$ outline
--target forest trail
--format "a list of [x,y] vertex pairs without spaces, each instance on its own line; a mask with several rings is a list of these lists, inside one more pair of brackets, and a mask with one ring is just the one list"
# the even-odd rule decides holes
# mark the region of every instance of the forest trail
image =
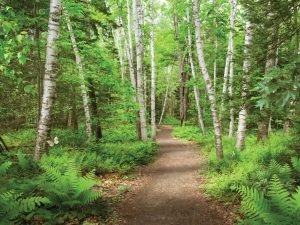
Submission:
[[198,173],[199,168],[201,168],[201,161],[194,144],[177,140],[171,136],[172,126],[162,126],[157,138],[160,148],[160,152],[155,162],[141,170],[142,175],[139,187],[135,190],[128,194],[118,209],[121,219],[121,224],[132,225],[225,225],[232,224],[228,219],[230,216],[223,208],[207,198],[204,193],[201,192],[200,188],[202,181]]

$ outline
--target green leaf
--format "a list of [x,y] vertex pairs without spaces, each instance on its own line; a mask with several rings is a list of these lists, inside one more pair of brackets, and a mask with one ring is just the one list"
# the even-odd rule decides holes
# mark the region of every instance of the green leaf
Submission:
[[32,93],[33,91],[34,90],[32,85],[27,85],[24,87],[24,91],[27,93]]
[[22,55],[19,57],[19,62],[22,66],[23,65],[25,64],[27,60],[26,56]]
[[4,32],[8,34],[12,29],[12,24],[10,22],[6,21],[5,20],[2,24],[2,25]]

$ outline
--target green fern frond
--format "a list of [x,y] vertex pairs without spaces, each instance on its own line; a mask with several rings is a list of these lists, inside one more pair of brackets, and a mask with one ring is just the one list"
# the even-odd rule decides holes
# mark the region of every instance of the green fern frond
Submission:
[[275,175],[274,175],[271,181],[268,193],[268,195],[270,198],[272,203],[272,207],[276,210],[287,215],[288,215],[291,213],[291,209],[292,207],[290,203],[290,196],[289,192],[285,189],[284,185],[281,183],[279,178]]
[[299,174],[300,172],[300,159],[297,157],[292,157],[291,160],[293,167]]
[[44,197],[30,197],[23,199],[19,199],[18,201],[20,209],[20,211],[25,212],[30,212],[32,211],[43,204],[49,204],[50,202],[50,200],[48,198]]
[[6,174],[8,170],[12,165],[12,162],[8,161],[3,163],[0,165],[0,176],[2,176]]
[[240,186],[236,188],[236,189],[243,199],[242,204],[243,211],[251,218],[264,217],[263,215],[270,212],[270,203],[265,199],[263,194],[259,192],[255,189],[251,187],[244,186]]

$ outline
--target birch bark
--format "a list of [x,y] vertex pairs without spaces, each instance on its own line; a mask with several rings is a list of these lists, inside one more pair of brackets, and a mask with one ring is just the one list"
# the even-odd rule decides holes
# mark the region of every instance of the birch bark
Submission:
[[[224,109],[224,105],[225,97],[227,91],[228,73],[230,78],[229,83],[229,97],[232,98],[233,72],[233,63],[234,43],[234,31],[235,27],[236,9],[236,0],[230,0],[231,7],[230,20],[230,30],[229,35],[228,48],[225,66],[224,73],[224,78],[222,94],[221,105],[220,115],[220,119],[222,118],[222,114]],[[230,115],[231,119],[230,124],[230,132],[229,130],[230,135],[233,134],[234,117],[233,112],[234,114],[232,107],[230,107],[231,109]]]
[[242,97],[242,103],[240,109],[238,121],[237,137],[236,148],[242,150],[244,149],[245,145],[246,122],[247,114],[247,104],[248,90],[250,79],[250,70],[251,64],[250,51],[250,47],[252,43],[253,33],[252,29],[252,25],[250,21],[247,21],[246,24],[245,43],[244,52],[243,73],[243,81],[241,97]]
[[66,10],[64,10],[67,22],[67,26],[69,31],[70,36],[75,57],[75,58],[79,73],[79,76],[81,80],[81,85],[80,85],[84,111],[85,117],[86,133],[87,141],[89,142],[91,138],[92,132],[92,126],[90,110],[89,105],[89,97],[87,93],[87,88],[86,88],[84,75],[83,66],[81,58],[75,37],[70,19],[70,18]]
[[216,100],[214,91],[208,71],[206,67],[203,50],[201,36],[201,25],[199,17],[198,2],[197,0],[192,0],[193,12],[196,40],[196,44],[198,59],[199,63],[205,83],[208,96],[210,103],[211,113],[212,115],[214,128],[215,138],[216,154],[218,159],[223,159],[222,139],[221,126],[216,106]]
[[[195,99],[197,112],[198,119],[198,123],[199,127],[204,134],[205,130],[202,114],[200,102],[200,94],[199,89],[197,85],[195,85],[193,86]],[[189,59],[191,70],[192,76],[195,80],[196,78],[196,76],[194,64],[192,54],[192,40],[190,28],[190,20],[189,11],[187,8],[187,13],[188,31],[188,49]]]
[[136,72],[137,82],[137,91],[139,107],[140,126],[141,128],[141,139],[144,141],[148,140],[147,139],[147,128],[145,110],[144,100],[142,84],[142,49],[141,28],[140,20],[141,16],[141,9],[140,0],[133,0],[135,8],[136,15],[134,21],[135,26],[136,44],[136,60],[137,68]]
[[150,26],[150,38],[151,58],[151,131],[152,129],[151,135],[153,140],[157,139],[156,138],[156,100],[155,96],[156,92],[156,77],[155,58],[155,42],[154,25],[154,21],[153,4],[153,0],[150,0],[150,9],[149,11],[151,23]]
[[43,86],[44,86],[43,92],[41,109],[39,122],[38,127],[38,131],[35,149],[34,156],[34,160],[40,160],[42,153],[47,149],[47,137],[49,136],[51,129],[50,127],[52,110],[53,110],[54,103],[56,91],[56,83],[58,70],[57,66],[58,54],[58,48],[56,44],[59,37],[60,31],[60,25],[62,5],[61,0],[50,0],[50,9],[48,27],[48,34],[47,41],[46,54],[45,73]]

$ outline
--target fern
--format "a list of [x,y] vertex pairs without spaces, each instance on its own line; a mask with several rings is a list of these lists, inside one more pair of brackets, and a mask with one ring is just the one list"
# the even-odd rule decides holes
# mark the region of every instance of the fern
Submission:
[[300,159],[296,157],[292,157],[291,160],[293,167],[299,174],[300,172]]
[[99,182],[94,179],[93,172],[88,173],[85,177],[81,176],[81,171],[73,160],[66,163],[66,169],[61,171],[58,169],[50,166],[42,166],[45,171],[44,177],[44,181],[41,186],[41,187],[46,193],[53,205],[67,209],[71,209],[89,204],[93,202],[99,198],[102,194],[102,193],[93,189],[94,186],[98,186]]
[[23,215],[27,214],[31,212],[32,212],[42,205],[50,203],[49,199],[45,197],[30,197],[24,198],[23,199],[22,194],[19,194],[13,191],[6,191],[8,192],[1,193],[0,196],[0,224],[12,224]]
[[0,165],[0,176],[2,176],[6,174],[8,170],[12,165],[12,162],[8,161],[3,163]]
[[295,225],[299,224],[300,200],[300,188],[292,195],[288,192],[280,180],[277,176],[273,176],[271,180],[270,186],[266,195],[251,187],[240,186],[235,188],[242,197],[242,211],[246,214],[247,218],[242,224],[279,225]]

